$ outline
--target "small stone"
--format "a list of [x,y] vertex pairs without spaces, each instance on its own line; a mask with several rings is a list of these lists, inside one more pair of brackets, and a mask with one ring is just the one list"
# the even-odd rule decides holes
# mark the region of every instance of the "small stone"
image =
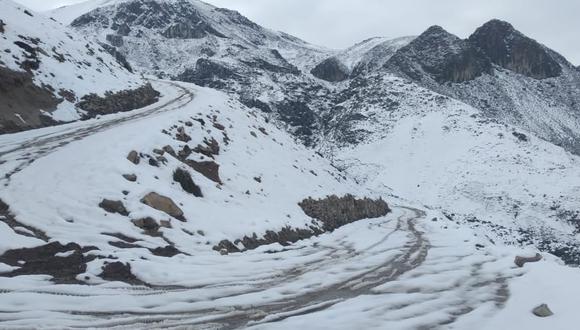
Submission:
[[134,174],[123,174],[123,177],[128,181],[132,182],[136,182],[137,180],[137,176]]
[[138,227],[148,232],[157,232],[160,226],[157,223],[153,218],[149,217],[140,219],[134,220],[132,220],[133,224]]
[[105,199],[99,204],[99,207],[110,213],[116,213],[124,216],[128,216],[129,214],[124,205],[121,201],[116,201]]
[[165,151],[160,149],[154,149],[153,152],[154,153],[162,156],[163,154],[164,156]]
[[538,253],[533,257],[528,257],[516,256],[514,262],[517,266],[521,268],[522,267],[527,263],[530,262],[537,262],[541,260],[542,258],[542,256]]
[[164,228],[170,228],[168,229],[172,228],[172,225],[170,220],[161,220],[160,222],[160,226]]
[[222,249],[218,252],[220,252],[220,255],[227,255],[229,254],[227,250],[226,249]]
[[133,164],[138,165],[140,162],[140,158],[138,153],[134,150],[128,154],[127,159],[133,163]]
[[532,310],[533,314],[539,317],[548,317],[553,315],[553,313],[547,305],[548,304],[543,304],[539,306],[538,306]]

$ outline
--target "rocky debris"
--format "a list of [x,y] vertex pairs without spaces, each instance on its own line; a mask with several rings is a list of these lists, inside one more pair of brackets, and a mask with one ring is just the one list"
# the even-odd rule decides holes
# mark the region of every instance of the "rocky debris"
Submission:
[[49,113],[56,110],[59,101],[46,86],[42,87],[37,86],[33,81],[33,75],[29,72],[22,72],[14,71],[0,65],[0,101],[0,134],[17,132],[25,130],[53,125],[57,123],[53,119],[43,114],[41,110]]
[[99,204],[99,207],[110,213],[116,213],[124,216],[128,216],[130,214],[129,213],[126,209],[122,201],[115,201],[106,199],[102,199],[104,200]]
[[6,25],[3,20],[0,19],[0,33],[4,33],[5,32],[5,28],[4,28]]
[[98,276],[107,281],[118,281],[123,282],[134,285],[141,285],[146,284],[140,280],[132,273],[130,264],[126,263],[118,262],[111,263],[107,263],[103,266],[101,275]]
[[124,177],[127,181],[132,182],[136,182],[137,180],[137,176],[134,174],[123,174],[123,179]]
[[181,221],[185,221],[184,217],[183,212],[173,201],[173,200],[165,196],[160,195],[154,192],[151,192],[142,198],[141,202],[155,209],[163,212]]
[[338,82],[346,80],[349,78],[349,72],[348,68],[335,57],[332,57],[325,60],[319,64],[311,70],[311,74],[320,79],[331,82]]
[[140,157],[138,152],[134,150],[128,154],[127,159],[134,164],[137,165],[140,163]]
[[210,158],[214,158],[214,156],[219,155],[220,149],[219,143],[213,137],[209,140],[206,138],[204,138],[204,145],[199,145],[194,148],[193,151],[194,152],[202,154]]
[[286,100],[276,104],[275,107],[278,113],[280,120],[292,127],[291,132],[304,140],[305,145],[309,146],[314,143],[313,132],[319,128],[319,119],[316,113],[304,102],[292,100]]
[[323,199],[317,200],[310,198],[304,200],[298,204],[306,214],[311,217],[321,221],[325,230],[330,231],[347,224],[358,220],[381,217],[386,215],[391,211],[386,202],[382,199],[374,200],[368,198],[358,199],[349,194],[343,197],[333,195]]
[[7,273],[1,273],[0,276],[5,277],[11,277],[25,275],[49,275],[53,277],[53,281],[57,283],[79,283],[76,277],[86,271],[87,267],[87,263],[95,259],[95,256],[86,256],[83,254],[98,248],[92,247],[82,247],[74,242],[63,246],[60,242],[53,242],[48,244],[32,248],[17,249],[6,251],[0,258],[0,262],[19,268]]
[[512,24],[499,20],[491,20],[476,30],[469,38],[469,42],[482,50],[493,63],[512,71],[537,79],[542,79],[559,76],[562,72],[562,68],[547,48],[534,40],[527,37],[513,28]]
[[181,185],[182,189],[187,192],[197,197],[203,197],[200,187],[195,184],[189,172],[181,168],[177,168],[173,174],[173,180]]
[[157,102],[160,95],[149,83],[133,90],[125,90],[114,93],[112,92],[106,92],[103,98],[96,94],[89,94],[82,97],[80,102],[76,104],[77,107],[87,112],[84,118],[92,118],[98,115],[103,115],[113,113],[130,111],[136,109],[142,108]]
[[61,89],[60,89],[58,93],[59,96],[63,98],[67,101],[71,103],[75,103],[77,100],[76,94],[71,90]]
[[219,184],[222,184],[219,174],[220,165],[212,161],[205,161],[199,162],[191,160],[185,160],[185,163],[193,169],[207,178]]
[[199,39],[203,38],[207,35],[206,31],[198,26],[191,25],[183,23],[177,23],[168,27],[162,34],[165,38],[178,39]]
[[538,253],[533,257],[526,257],[516,256],[514,262],[517,266],[521,268],[522,267],[527,263],[532,262],[537,262],[541,260],[542,258],[542,256]]
[[186,135],[184,127],[179,127],[177,130],[176,139],[179,141],[187,143],[187,142],[191,141],[191,137],[187,134]]
[[146,218],[137,219],[132,221],[133,224],[148,233],[155,233],[159,231],[160,226],[155,219],[154,219],[150,217],[146,217]]
[[550,309],[547,304],[543,304],[536,307],[532,310],[532,313],[537,316],[542,318],[547,317],[554,315],[552,311]]
[[[289,227],[285,227],[278,232],[271,231],[267,231],[264,236],[260,238],[254,233],[251,237],[247,236],[241,239],[236,240],[233,244],[230,240],[223,240],[212,249],[219,252],[223,255],[230,253],[242,252],[248,250],[252,250],[264,245],[270,245],[268,244],[278,243],[284,246],[287,246],[293,243],[319,235],[323,233],[323,230],[313,226],[308,229],[296,229]],[[238,248],[238,246],[243,246],[243,248]]]

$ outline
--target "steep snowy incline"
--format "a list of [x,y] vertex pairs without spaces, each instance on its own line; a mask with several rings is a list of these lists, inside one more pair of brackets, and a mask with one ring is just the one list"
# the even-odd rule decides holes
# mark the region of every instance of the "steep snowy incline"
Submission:
[[[42,15],[26,9],[8,0],[1,0],[0,5],[0,17],[2,28],[0,35],[3,50],[0,54],[0,83],[3,87],[0,96],[3,101],[0,107],[0,133],[9,132],[44,126],[54,123],[72,121],[84,117],[91,116],[91,106],[87,104],[78,106],[90,93],[102,96],[107,92],[113,93],[126,90],[135,90],[142,101],[135,101],[146,103],[148,97],[154,99],[155,93],[146,88],[146,81],[132,73],[104,50],[101,46],[54,21]],[[146,105],[141,103],[138,107]]]
[[[351,137],[342,141],[343,147],[336,147],[333,137],[327,144],[326,152],[333,155],[338,167],[344,169],[360,183],[442,210],[451,220],[479,228],[480,234],[488,236],[491,241],[525,245],[530,244],[555,254],[571,264],[580,264],[580,243],[576,237],[580,224],[578,216],[580,184],[576,174],[580,169],[580,159],[562,148],[540,139],[527,131],[489,119],[481,111],[393,76],[377,77],[389,92],[362,109],[346,113],[345,118],[336,118],[338,130],[335,135]],[[345,103],[345,108],[354,109]],[[387,104],[397,104],[393,108]]]

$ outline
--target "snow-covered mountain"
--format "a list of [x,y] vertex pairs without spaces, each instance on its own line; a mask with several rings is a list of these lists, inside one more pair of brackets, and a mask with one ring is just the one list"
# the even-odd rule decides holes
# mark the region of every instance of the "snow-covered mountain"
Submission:
[[[2,51],[0,55],[1,85],[0,132],[10,132],[33,128],[90,117],[100,113],[115,111],[115,105],[97,107],[97,102],[108,93],[112,94],[123,91],[126,99],[133,93],[133,108],[143,107],[155,100],[156,94],[141,77],[131,72],[127,63],[121,64],[93,39],[86,38],[57,22],[41,14],[35,13],[8,0],[0,1]],[[125,101],[121,106],[125,108],[131,107],[130,101]]]
[[[566,297],[577,294],[578,271],[563,265],[580,265],[580,179],[578,111],[580,73],[565,58],[500,21],[492,20],[464,40],[435,25],[417,37],[371,38],[344,50],[329,50],[255,24],[238,13],[194,0],[92,0],[48,13],[64,25],[1,0],[2,6],[14,11],[0,26],[12,49],[2,57],[4,71],[27,76],[34,84],[24,84],[41,96],[33,105],[55,120],[68,108],[72,120],[85,116],[85,121],[0,136],[0,289],[0,328],[34,327],[41,320],[49,328],[97,327],[106,328],[297,328],[440,329],[557,328],[571,325],[577,313]],[[77,98],[50,111],[42,107],[62,89],[70,89]],[[142,105],[127,103],[149,80],[155,96]],[[547,302],[557,315],[540,321],[529,310]],[[541,251],[544,260],[530,265],[514,265],[516,255],[534,256]],[[102,116],[111,104],[122,110],[141,109]],[[557,276],[564,285],[544,281]]]

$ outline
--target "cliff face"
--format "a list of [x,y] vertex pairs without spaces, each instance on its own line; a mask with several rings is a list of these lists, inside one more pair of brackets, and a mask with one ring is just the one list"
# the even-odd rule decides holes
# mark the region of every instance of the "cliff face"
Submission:
[[498,20],[492,20],[476,30],[469,38],[469,42],[479,49],[495,64],[504,68],[535,79],[542,79],[559,76],[562,72],[561,66],[551,55],[548,49],[534,40],[527,37],[515,30],[511,24]]
[[492,62],[504,68],[532,78],[541,79],[556,77],[562,73],[562,69],[560,65],[551,55],[546,47],[534,40],[527,37],[515,30],[511,24],[498,20],[493,20],[478,28],[469,38],[469,42],[483,51]]

